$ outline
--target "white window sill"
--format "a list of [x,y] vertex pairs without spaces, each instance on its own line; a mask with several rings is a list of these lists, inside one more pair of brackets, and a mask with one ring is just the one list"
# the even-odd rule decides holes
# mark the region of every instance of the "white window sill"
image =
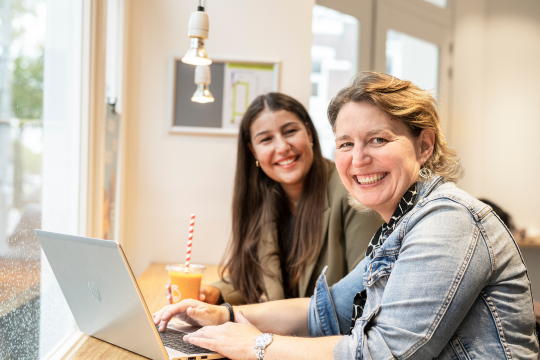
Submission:
[[50,360],[65,360],[70,359],[81,346],[89,337],[89,336],[83,333],[77,329],[75,332],[65,339],[65,341],[52,351],[49,355],[44,357],[45,359]]

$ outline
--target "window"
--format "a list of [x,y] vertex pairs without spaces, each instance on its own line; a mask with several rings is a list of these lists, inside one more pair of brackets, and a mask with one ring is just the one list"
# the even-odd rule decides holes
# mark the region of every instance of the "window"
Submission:
[[432,4],[437,6],[441,8],[447,8],[448,2],[448,0],[423,0],[425,1]]
[[312,61],[312,73],[316,74],[320,74],[321,73],[321,69],[322,65],[321,61]]
[[388,30],[386,40],[386,72],[399,78],[411,81],[426,90],[433,90],[436,98],[437,96],[439,69],[439,47],[435,44],[429,42],[394,30]]
[[443,132],[449,134],[449,105],[451,73],[450,69],[452,29],[452,12],[449,0],[449,8],[443,9],[420,0],[386,0],[382,2],[377,2],[375,32],[374,37],[373,68],[377,71],[386,72],[399,78],[411,81],[423,89],[431,91],[437,100],[440,119]]
[[0,359],[39,358],[39,329],[40,307],[41,257],[39,244],[33,232],[33,228],[41,228],[41,221],[43,129],[43,81],[46,7],[44,1],[27,2],[2,0],[0,4],[1,9],[0,98],[0,271],[3,276],[0,293],[0,345]]
[[80,148],[81,90],[82,1],[62,0],[51,2],[44,0],[0,0],[0,258],[0,359],[45,359],[76,330],[74,320],[42,251],[33,230],[40,229],[76,234],[79,230]]
[[312,26],[313,40],[311,53],[312,59],[312,71],[311,75],[312,89],[309,105],[309,111],[318,133],[321,144],[323,156],[334,160],[335,142],[332,130],[327,118],[327,107],[332,97],[336,95],[339,90],[348,84],[353,75],[357,72],[357,65],[359,30],[359,22],[356,18],[316,4],[313,9],[313,21]]
[[318,85],[319,84],[315,83],[310,84],[312,85],[312,89],[311,96],[316,96],[314,97],[318,96]]

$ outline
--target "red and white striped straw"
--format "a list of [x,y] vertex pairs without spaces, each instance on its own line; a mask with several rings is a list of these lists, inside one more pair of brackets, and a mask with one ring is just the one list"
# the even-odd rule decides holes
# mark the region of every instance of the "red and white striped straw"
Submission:
[[184,269],[185,272],[189,272],[190,260],[192,243],[194,227],[195,218],[195,214],[191,214],[191,215],[188,238],[187,248]]

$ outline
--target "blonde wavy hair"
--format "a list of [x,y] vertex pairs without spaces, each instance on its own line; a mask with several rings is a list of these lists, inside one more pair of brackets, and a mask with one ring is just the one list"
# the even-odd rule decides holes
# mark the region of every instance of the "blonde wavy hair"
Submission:
[[457,152],[449,146],[442,133],[439,116],[437,110],[437,102],[429,91],[423,90],[409,81],[402,80],[387,74],[375,72],[361,72],[353,77],[349,86],[342,89],[331,101],[328,108],[328,118],[335,134],[337,116],[343,105],[350,102],[369,102],[391,116],[404,122],[410,126],[412,137],[418,137],[423,129],[429,129],[435,133],[435,142],[433,152],[429,159],[425,162],[424,167],[430,170],[435,174],[454,182],[460,181],[464,174]]

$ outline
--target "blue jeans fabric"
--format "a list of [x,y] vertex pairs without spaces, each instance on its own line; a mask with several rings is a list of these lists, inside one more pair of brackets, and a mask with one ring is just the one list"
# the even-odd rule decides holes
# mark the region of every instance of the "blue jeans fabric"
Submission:
[[535,320],[530,283],[524,262],[517,246],[508,230],[491,208],[439,176],[429,181],[418,183],[419,193],[417,205],[401,219],[396,228],[372,259],[367,257],[346,277],[329,289],[323,272],[319,278],[309,309],[308,324],[310,336],[346,335],[350,327],[354,295],[365,288],[368,295],[362,318],[357,319],[351,335],[343,336],[334,348],[334,359],[539,359],[539,349],[535,331]]

